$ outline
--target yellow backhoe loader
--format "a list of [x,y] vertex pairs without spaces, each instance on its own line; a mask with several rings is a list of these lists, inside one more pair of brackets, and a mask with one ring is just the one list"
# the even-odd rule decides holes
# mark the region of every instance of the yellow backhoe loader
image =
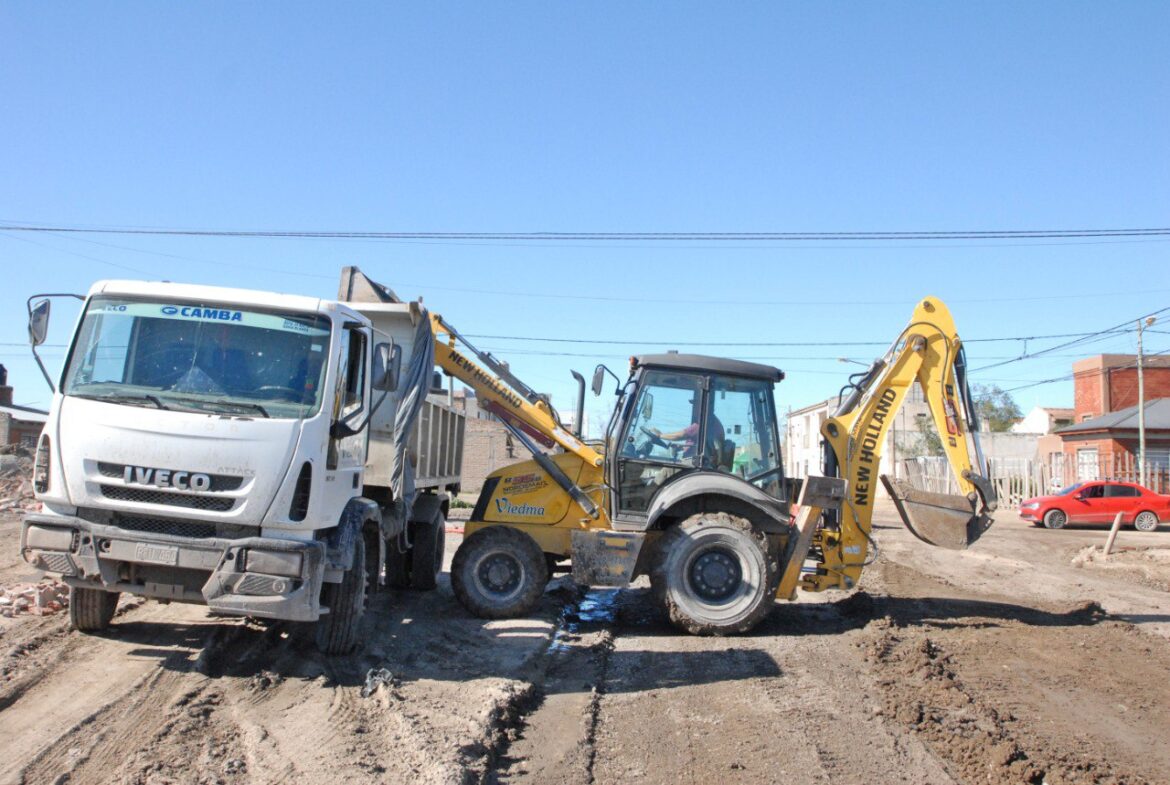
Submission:
[[[735,360],[676,353],[633,356],[625,383],[602,365],[595,370],[592,389],[600,395],[608,375],[617,380],[617,402],[602,443],[590,443],[563,426],[555,409],[492,355],[477,349],[439,314],[430,313],[437,366],[474,389],[479,399],[535,457],[494,472],[486,480],[452,564],[451,579],[456,598],[471,612],[486,619],[522,615],[534,608],[553,572],[570,570],[577,584],[623,587],[640,575],[649,575],[654,595],[676,626],[697,634],[727,634],[748,631],[768,613],[774,599],[793,600],[798,592],[853,588],[875,553],[870,524],[879,480],[884,483],[905,525],[924,542],[947,548],[966,549],[990,527],[997,501],[979,445],[976,414],[968,388],[964,352],[949,311],[937,298],[919,301],[911,319],[885,355],[847,384],[838,410],[823,423],[824,475],[796,483],[784,476],[773,388],[785,375],[774,367]],[[885,435],[912,384],[920,384],[962,496],[926,493],[878,474]],[[579,384],[576,424],[582,422],[585,378],[574,372]],[[547,455],[537,442],[562,451]]]

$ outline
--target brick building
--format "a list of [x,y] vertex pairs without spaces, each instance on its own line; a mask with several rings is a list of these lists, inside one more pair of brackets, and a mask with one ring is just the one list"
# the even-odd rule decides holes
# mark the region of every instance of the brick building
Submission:
[[505,466],[532,458],[531,454],[513,438],[504,425],[479,406],[477,397],[473,391],[461,387],[452,394],[452,406],[467,416],[465,431],[461,487],[464,492],[478,493],[488,475]]
[[[1066,479],[1087,480],[1110,478],[1135,480],[1140,473],[1136,464],[1139,447],[1136,355],[1100,355],[1073,363],[1075,423],[1057,431],[1062,441],[1063,459]],[[1165,476],[1170,467],[1170,357],[1155,356],[1143,358],[1147,468],[1154,478],[1148,484],[1156,488],[1166,481]]]
[[[1138,403],[1136,355],[1105,354],[1078,361],[1073,364],[1074,386],[1074,415],[1076,423],[1134,406]],[[1146,401],[1170,397],[1170,356],[1148,356],[1143,358],[1143,379]]]
[[0,364],[0,447],[11,445],[18,445],[34,450],[47,417],[47,412],[29,407],[13,405],[13,388],[7,384],[7,369]]

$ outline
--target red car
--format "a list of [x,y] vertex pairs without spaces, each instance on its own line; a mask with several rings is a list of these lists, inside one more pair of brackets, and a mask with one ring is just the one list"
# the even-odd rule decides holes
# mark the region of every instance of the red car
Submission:
[[1038,526],[1042,525],[1051,529],[1060,529],[1070,523],[1111,524],[1118,512],[1123,514],[1122,522],[1133,525],[1138,531],[1155,531],[1161,521],[1170,521],[1170,496],[1156,493],[1134,483],[1115,481],[1092,481],[1074,484],[1053,495],[1024,500],[1020,506],[1020,516]]

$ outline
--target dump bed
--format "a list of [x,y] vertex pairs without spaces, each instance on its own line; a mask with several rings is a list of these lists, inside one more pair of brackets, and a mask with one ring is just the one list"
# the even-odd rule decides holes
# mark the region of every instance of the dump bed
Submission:
[[[393,434],[400,401],[413,393],[406,381],[420,331],[419,326],[425,317],[418,303],[401,301],[393,291],[370,280],[354,267],[343,269],[338,299],[363,314],[373,325],[376,341],[392,340],[401,350],[401,384],[396,391],[389,394],[372,418],[365,478],[366,486],[389,488],[395,451]],[[457,490],[460,485],[465,424],[465,415],[449,406],[441,396],[427,396],[415,420],[408,443],[408,455],[414,470],[414,488],[419,489]],[[426,369],[424,386],[429,386],[434,366]],[[418,394],[427,395],[424,388]]]
[[465,424],[465,415],[431,396],[424,404],[419,414],[409,445],[409,455],[415,470],[415,486],[420,489],[433,488],[456,490],[460,483]]

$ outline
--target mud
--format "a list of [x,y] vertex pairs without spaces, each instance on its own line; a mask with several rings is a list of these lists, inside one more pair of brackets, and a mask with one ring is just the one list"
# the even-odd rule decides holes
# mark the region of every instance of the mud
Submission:
[[[1160,783],[1170,781],[1170,678],[1170,608],[1165,589],[1139,578],[1131,561],[1168,546],[1167,533],[1122,533],[1117,561],[1073,560],[1105,537],[1101,532],[1040,530],[1003,520],[969,552],[929,550],[885,517],[876,535],[883,554],[853,595],[825,595],[778,606],[753,634],[727,638],[685,637],[669,625],[645,585],[625,591],[580,591],[563,578],[554,581],[537,613],[526,619],[489,623],[467,616],[454,600],[445,577],[436,592],[379,593],[371,608],[364,647],[352,657],[323,658],[299,626],[209,616],[204,608],[124,600],[110,632],[91,637],[68,630],[67,614],[0,619],[0,783],[497,783],[676,783],[1043,783]],[[40,577],[12,556],[17,518],[0,516],[0,582],[34,582]]]

